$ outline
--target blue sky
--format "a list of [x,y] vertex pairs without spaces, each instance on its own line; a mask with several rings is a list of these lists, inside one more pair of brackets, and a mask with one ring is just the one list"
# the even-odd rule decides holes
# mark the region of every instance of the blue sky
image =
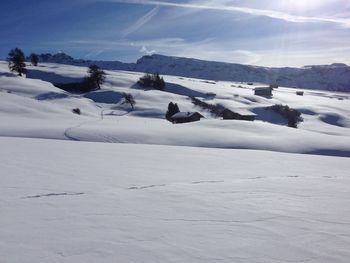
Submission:
[[62,51],[77,58],[109,60],[118,60],[128,62],[133,62],[143,55],[156,53],[167,55],[182,56],[210,60],[269,66],[298,66],[339,62],[350,64],[350,0],[264,0],[254,1],[232,0],[169,0],[165,1],[153,0],[70,0],[52,1],[44,0],[0,0],[0,57],[5,58],[12,47],[20,47],[27,53],[57,52]]

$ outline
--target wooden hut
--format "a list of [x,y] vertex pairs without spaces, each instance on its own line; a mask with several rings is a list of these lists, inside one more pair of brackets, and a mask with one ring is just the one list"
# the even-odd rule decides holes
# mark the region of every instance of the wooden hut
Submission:
[[273,89],[270,87],[258,87],[254,89],[254,94],[260,96],[269,97],[273,96],[272,91]]
[[191,122],[198,121],[202,118],[204,117],[204,116],[197,112],[179,112],[170,117],[170,120],[174,123],[186,123]]

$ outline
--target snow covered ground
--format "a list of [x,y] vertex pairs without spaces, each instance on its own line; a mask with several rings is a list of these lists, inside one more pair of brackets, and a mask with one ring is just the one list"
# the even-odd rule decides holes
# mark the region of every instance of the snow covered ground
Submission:
[[[86,75],[86,68],[56,64],[44,64],[38,67],[30,67],[27,78],[11,76],[7,69],[7,65],[4,61],[0,66],[0,120],[2,124],[0,136],[9,136],[58,139],[67,139],[85,141],[152,144],[223,148],[255,149],[299,153],[310,153],[343,156],[350,156],[350,95],[346,93],[315,91],[305,91],[304,96],[296,96],[295,89],[281,88],[274,90],[274,96],[270,99],[254,95],[253,86],[230,82],[218,82],[170,76],[164,76],[167,83],[166,92],[140,89],[135,83],[143,73],[120,71],[107,71],[107,81],[101,90],[83,95],[73,95],[56,88],[49,82],[58,83],[78,81]],[[225,121],[215,118],[207,111],[193,105],[188,96],[195,96],[211,104],[220,104],[233,110],[237,108],[251,111],[257,114],[257,121],[252,122],[242,121]],[[179,125],[174,125],[163,119],[170,101],[176,102],[182,111],[198,111],[206,117],[199,122]],[[301,111],[304,121],[299,124],[299,129],[293,129],[286,126],[286,119],[264,108],[280,102]],[[134,112],[128,105],[122,104],[122,92],[132,93],[137,103]],[[82,115],[78,116],[72,113],[72,108],[80,108]],[[206,93],[216,93],[216,98],[209,98]]]
[[279,153],[249,150],[233,150],[170,146],[115,144],[16,138],[0,138],[1,182],[0,250],[1,262],[7,263],[68,262],[240,262],[313,262],[317,263],[342,262],[347,263],[350,256],[350,223],[349,158]]
[[[8,263],[37,262],[234,262],[332,262],[347,263],[350,256],[350,179],[348,175],[350,150],[350,94],[305,90],[304,96],[297,96],[294,89],[278,88],[270,99],[254,95],[253,88],[260,85],[246,85],[241,83],[212,81],[171,76],[164,76],[167,83],[166,92],[140,89],[135,83],[143,73],[120,71],[107,71],[107,80],[101,90],[82,95],[68,93],[55,87],[51,82],[60,83],[81,80],[86,74],[86,68],[56,64],[43,64],[35,68],[30,66],[27,78],[15,76],[9,72],[5,61],[0,64],[0,262]],[[258,114],[255,122],[217,120],[209,113],[193,105],[188,96],[195,96],[209,103],[247,110]],[[198,122],[174,125],[164,119],[169,101],[176,102],[182,111],[198,111],[207,118]],[[286,120],[264,108],[277,103],[286,104],[301,111],[304,119],[297,129],[286,127]],[[137,103],[134,111],[121,100],[123,91],[133,94]],[[72,114],[73,108],[80,108],[82,115]],[[205,95],[210,92],[216,94],[215,98]]]

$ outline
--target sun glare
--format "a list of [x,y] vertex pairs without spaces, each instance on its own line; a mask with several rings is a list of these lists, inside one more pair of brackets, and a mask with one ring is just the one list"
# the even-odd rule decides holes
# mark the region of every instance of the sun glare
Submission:
[[287,0],[286,2],[285,0],[285,5],[289,7],[290,9],[294,9],[302,11],[304,11],[316,8],[328,1],[316,0]]

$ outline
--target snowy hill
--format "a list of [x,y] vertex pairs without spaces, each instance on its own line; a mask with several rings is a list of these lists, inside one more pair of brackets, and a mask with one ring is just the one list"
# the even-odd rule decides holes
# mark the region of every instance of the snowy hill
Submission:
[[[350,256],[349,163],[350,151],[350,94],[341,92],[305,90],[303,96],[298,96],[295,89],[283,87],[273,90],[273,97],[269,98],[254,95],[254,88],[258,86],[229,81],[222,81],[164,75],[166,86],[164,91],[142,88],[136,84],[143,72],[107,70],[106,81],[100,90],[79,94],[69,93],[54,86],[54,84],[81,81],[86,75],[87,67],[52,63],[40,63],[38,67],[28,66],[27,77],[19,77],[10,72],[6,62],[0,61],[0,202],[1,206],[0,227],[0,261],[7,263],[62,262],[66,263],[105,262],[143,262],[148,263],[195,262],[218,262],[265,263],[276,262],[347,263]],[[210,104],[255,114],[256,121],[224,120],[195,105],[189,96]],[[164,118],[169,102],[177,103],[182,112],[200,112],[205,118],[197,122],[181,124],[172,124]],[[288,105],[301,112],[303,120],[296,129],[287,127],[285,118],[266,108],[276,104]],[[131,93],[136,101],[135,110],[123,102],[122,93]],[[81,115],[72,113],[75,108],[80,108]],[[72,59],[61,56],[61,63]]]
[[195,59],[175,57],[159,55],[144,56],[135,63],[124,63],[116,61],[94,61],[74,59],[63,53],[59,53],[55,55],[47,54],[40,55],[40,61],[45,62],[59,63],[82,66],[87,66],[91,64],[95,64],[105,69],[116,70],[124,70],[142,72],[158,72],[162,74],[213,80],[230,81],[253,82],[269,84],[277,84],[281,86],[302,88],[307,89],[332,90],[335,91],[350,91],[350,66],[343,64],[336,63],[331,65],[310,66],[306,66],[302,68],[271,68],[219,62],[206,61]]
[[[281,87],[273,91],[274,95],[271,99],[254,95],[254,85],[246,85],[234,82],[219,82],[165,75],[166,87],[165,91],[141,89],[136,83],[143,73],[123,71],[106,71],[107,77],[102,89],[84,94],[72,94],[56,88],[52,83],[63,83],[82,80],[86,75],[86,67],[57,64],[42,64],[38,67],[28,66],[27,79],[11,75],[8,71],[7,65],[4,61],[0,66],[2,72],[0,77],[1,89],[0,119],[3,124],[0,135],[9,136],[61,139],[71,139],[85,141],[134,143],[207,147],[220,148],[239,148],[301,153],[308,153],[345,156],[350,156],[350,114],[349,95],[342,93],[305,91],[304,96],[296,96],[295,90]],[[208,111],[193,104],[189,96],[194,96],[205,102],[234,110],[245,111],[256,114],[256,122],[222,120],[217,118]],[[183,112],[199,112],[206,118],[199,122],[174,125],[164,119],[169,102],[176,102]],[[287,128],[285,118],[265,108],[275,104],[282,104],[301,111],[303,120],[297,129]],[[124,92],[132,94],[136,101],[135,111],[123,102],[122,96]],[[80,108],[81,116],[72,113],[73,108]],[[215,94],[213,98],[206,95]]]

